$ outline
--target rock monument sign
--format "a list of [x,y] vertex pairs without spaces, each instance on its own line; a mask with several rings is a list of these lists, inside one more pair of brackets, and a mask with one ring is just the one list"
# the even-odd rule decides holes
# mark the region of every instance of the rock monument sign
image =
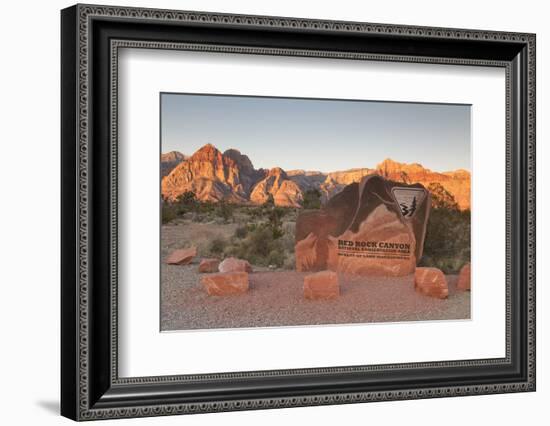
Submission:
[[329,270],[352,275],[376,275],[401,276],[414,273],[417,263],[422,255],[431,202],[430,193],[420,184],[409,185],[388,180],[378,175],[370,175],[365,177],[358,183],[349,184],[340,192],[332,197],[321,210],[303,211],[297,218],[295,241],[296,267],[297,271],[314,271]]

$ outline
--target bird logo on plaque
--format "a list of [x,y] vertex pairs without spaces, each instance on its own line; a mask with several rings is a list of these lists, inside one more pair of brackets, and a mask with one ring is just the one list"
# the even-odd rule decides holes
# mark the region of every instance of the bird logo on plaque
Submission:
[[393,187],[391,191],[394,198],[398,204],[401,210],[402,216],[407,219],[409,219],[413,217],[424,198],[426,194],[426,190],[424,188],[406,187]]

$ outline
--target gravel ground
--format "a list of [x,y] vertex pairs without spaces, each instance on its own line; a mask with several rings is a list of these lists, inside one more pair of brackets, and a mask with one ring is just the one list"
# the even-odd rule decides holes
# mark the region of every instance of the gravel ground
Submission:
[[434,299],[414,292],[414,275],[394,278],[378,277],[364,277],[351,279],[340,276],[340,298],[328,301],[310,301],[303,298],[303,277],[308,274],[292,271],[259,271],[257,267],[249,276],[250,288],[247,294],[221,297],[207,295],[199,283],[198,258],[190,265],[180,266],[162,265],[161,312],[161,331],[173,330],[310,325],[329,324],[461,319],[470,319],[470,293],[456,291],[457,275],[448,275],[449,297],[445,300]]

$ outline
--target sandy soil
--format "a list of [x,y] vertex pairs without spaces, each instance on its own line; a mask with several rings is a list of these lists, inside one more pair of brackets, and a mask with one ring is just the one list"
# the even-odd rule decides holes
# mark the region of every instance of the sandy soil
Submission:
[[161,297],[161,330],[170,330],[278,326],[347,323],[457,319],[470,319],[470,292],[456,292],[457,276],[447,276],[450,292],[448,300],[439,300],[415,293],[412,276],[393,278],[372,278],[350,279],[340,277],[340,298],[329,301],[310,301],[303,298],[303,277],[307,274],[293,271],[267,271],[250,273],[250,291],[244,295],[220,297],[208,296],[199,284],[198,262],[185,266],[175,266],[163,265],[163,275]]
[[161,258],[164,259],[174,250],[191,246],[196,246],[200,255],[211,241],[216,238],[227,238],[233,235],[239,225],[238,223],[218,224],[212,222],[199,223],[188,221],[175,221],[174,223],[163,225],[161,229]]
[[[303,277],[308,274],[294,271],[272,271],[267,268],[254,267],[255,272],[249,274],[250,288],[246,295],[218,297],[207,295],[200,284],[200,275],[198,271],[199,255],[190,265],[180,266],[161,264],[161,331],[174,330],[222,328],[254,327],[404,321],[470,319],[470,293],[456,290],[457,275],[447,275],[450,295],[446,300],[435,299],[416,293],[414,289],[413,276],[395,278],[373,277],[352,279],[340,276],[340,298],[329,301],[310,301],[303,298]],[[226,238],[233,234],[238,224],[217,225],[212,223],[198,223],[186,222],[184,226],[177,224],[163,226],[161,256],[163,261],[173,249],[186,247],[192,244],[198,247],[199,254],[213,238],[222,237]]]

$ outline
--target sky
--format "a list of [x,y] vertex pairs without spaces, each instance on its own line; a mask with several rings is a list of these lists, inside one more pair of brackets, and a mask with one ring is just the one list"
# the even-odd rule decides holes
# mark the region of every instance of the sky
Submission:
[[161,93],[161,149],[163,153],[175,150],[190,156],[206,143],[211,143],[221,151],[231,148],[237,149],[249,157],[255,168],[281,167],[285,170],[301,169],[327,172],[366,167],[372,168],[387,158],[406,163],[419,163],[433,171],[470,170],[470,105],[307,99]]

